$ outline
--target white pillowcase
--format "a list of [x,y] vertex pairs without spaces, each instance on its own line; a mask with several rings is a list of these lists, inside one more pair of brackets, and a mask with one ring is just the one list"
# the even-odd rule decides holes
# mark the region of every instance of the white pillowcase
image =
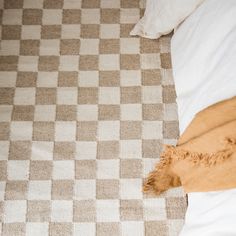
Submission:
[[154,39],[158,38],[163,35],[170,33],[174,29],[188,16],[205,0],[147,0],[146,7],[144,15],[129,34],[133,36],[138,35],[147,38]]

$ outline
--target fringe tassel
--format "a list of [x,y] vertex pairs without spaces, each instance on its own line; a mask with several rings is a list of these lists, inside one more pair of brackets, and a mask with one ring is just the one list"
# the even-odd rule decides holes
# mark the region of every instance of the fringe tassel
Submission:
[[227,137],[224,141],[225,145],[225,148],[221,150],[214,153],[206,153],[192,152],[182,149],[178,149],[174,146],[170,145],[166,145],[166,149],[160,157],[166,159],[164,158],[179,160],[188,160],[188,161],[193,163],[194,164],[202,164],[205,166],[209,167],[211,166],[222,162],[229,158],[236,150],[236,139]]
[[226,137],[224,141],[225,145],[225,148],[221,150],[214,153],[206,153],[192,152],[182,149],[177,148],[176,146],[170,145],[165,145],[165,151],[161,153],[160,159],[155,168],[152,172],[150,172],[143,185],[143,192],[154,192],[155,194],[159,194],[164,191],[172,187],[176,187],[181,185],[179,178],[176,176],[171,175],[168,171],[169,171],[172,160],[186,160],[190,162],[195,165],[203,165],[207,167],[221,163],[226,160],[229,159],[236,150],[236,138],[232,138]]

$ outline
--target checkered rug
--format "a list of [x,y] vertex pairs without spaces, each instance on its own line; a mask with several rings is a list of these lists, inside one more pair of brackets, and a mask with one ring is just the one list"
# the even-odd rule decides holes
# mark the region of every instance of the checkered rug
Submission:
[[0,95],[0,232],[5,236],[122,236],[177,236],[182,226],[186,207],[186,202],[181,188],[173,189],[158,197],[143,195],[141,190],[143,179],[159,159],[163,143],[175,144],[178,137],[178,122],[175,90],[173,82],[170,58],[170,35],[163,37],[158,41],[129,36],[129,32],[143,13],[144,3],[137,0],[6,0],[0,1],[1,7]]

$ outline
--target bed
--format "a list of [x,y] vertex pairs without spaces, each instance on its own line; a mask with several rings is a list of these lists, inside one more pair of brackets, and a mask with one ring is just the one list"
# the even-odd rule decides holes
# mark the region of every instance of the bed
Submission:
[[[175,29],[175,32],[171,40],[171,53],[174,79],[177,97],[176,101],[178,108],[180,138],[177,145],[186,143],[186,136],[193,143],[187,146],[191,151],[201,149],[211,154],[207,155],[208,163],[216,160],[211,155],[213,148],[219,147],[215,140],[220,140],[220,136],[225,137],[226,133],[232,137],[227,139],[231,146],[231,150],[224,163],[219,161],[218,167],[211,168],[212,176],[207,176],[207,171],[198,173],[195,177],[202,177],[209,181],[208,185],[195,179],[191,175],[191,182],[189,172],[182,178],[185,162],[178,162],[179,174],[168,187],[184,185],[182,180],[186,178],[191,185],[188,189],[188,206],[185,217],[185,223],[179,236],[236,236],[236,230],[235,224],[236,218],[236,177],[233,173],[236,169],[236,98],[236,0],[230,0],[225,1],[219,0],[191,1],[173,1],[167,0],[166,3],[160,0],[153,1],[149,0],[144,16],[131,32],[131,34],[149,38],[157,38]],[[167,173],[167,169],[158,163],[156,168],[149,176],[149,183],[153,188],[153,179],[163,178],[163,168]],[[168,152],[171,157],[177,155],[173,146]],[[168,17],[172,17],[170,25],[166,24],[165,11]],[[196,157],[203,160],[206,155]],[[178,13],[174,18],[171,14],[175,15],[175,9]],[[224,159],[221,152],[219,159]],[[224,126],[222,122],[227,123],[228,127]],[[215,129],[220,126],[226,129]],[[200,130],[206,130],[199,135]],[[193,154],[191,158],[197,160]],[[161,14],[157,13],[162,8]],[[167,161],[163,159],[165,166]],[[156,173],[161,170],[162,174]],[[203,177],[199,174],[204,172]],[[192,171],[198,168],[193,167]],[[163,157],[168,156],[163,153]],[[216,185],[212,184],[215,180]],[[206,135],[202,135],[205,131]],[[224,176],[228,175],[228,179]]]

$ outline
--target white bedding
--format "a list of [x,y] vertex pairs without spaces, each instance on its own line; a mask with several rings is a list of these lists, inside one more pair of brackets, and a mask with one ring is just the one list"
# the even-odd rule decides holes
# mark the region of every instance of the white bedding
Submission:
[[[236,0],[206,0],[197,10],[188,17],[178,29],[174,35],[171,42],[171,48],[173,72],[176,90],[180,130],[180,134],[182,134],[193,118],[196,113],[210,105],[222,100],[232,97],[236,95]],[[212,192],[197,192],[188,194],[189,202],[185,219],[185,224],[179,236],[236,236],[236,189],[229,190]]]
[[[236,0],[205,0],[177,29],[171,41],[171,50],[173,73],[177,97],[180,135],[182,134],[196,114],[196,113],[209,106],[220,101],[236,96]],[[236,236],[236,188],[230,190],[206,192],[195,192],[187,194],[189,203],[185,218],[185,223],[179,236]],[[150,30],[149,35],[155,35],[155,31],[151,26],[156,22],[148,22],[151,24],[145,26]],[[149,9],[153,9],[152,16],[156,15],[154,7]],[[158,17],[151,19],[158,21]]]
[[205,2],[192,13],[182,24],[178,29],[172,38],[171,43],[171,51],[173,70],[177,99],[180,134],[182,134],[196,113],[210,105],[225,99],[232,97],[236,95],[236,0],[230,0],[224,1],[222,0],[205,0]]
[[188,194],[189,199],[188,200],[189,205],[188,206],[185,218],[185,224],[179,236],[236,236],[236,189],[230,189],[232,190],[219,191],[203,193],[202,192],[196,193],[192,193]]

